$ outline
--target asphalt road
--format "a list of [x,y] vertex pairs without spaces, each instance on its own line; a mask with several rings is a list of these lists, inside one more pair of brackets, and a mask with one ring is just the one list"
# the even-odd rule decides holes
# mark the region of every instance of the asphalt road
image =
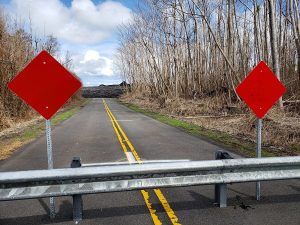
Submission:
[[[193,187],[161,189],[160,199],[153,190],[146,190],[158,221],[164,224],[178,224],[190,225],[207,224],[268,224],[300,224],[300,181],[295,179],[290,181],[262,182],[262,199],[259,203],[254,199],[255,189],[254,183],[228,185],[228,208],[218,208],[213,205],[214,187],[210,185]],[[57,126],[53,130],[54,168],[69,167],[73,156],[80,156],[84,163],[127,161],[112,124],[101,99],[94,99],[78,113],[71,118]],[[214,152],[221,148],[197,137],[192,136],[182,131],[135,112],[119,104],[114,99],[106,99],[108,107],[133,145],[141,160],[170,159],[184,159],[199,160],[214,159]],[[144,196],[139,190],[130,192],[98,194],[84,196],[84,219],[81,224],[110,224],[119,225],[154,224],[153,219],[145,202]],[[72,197],[64,197],[55,199],[57,215],[53,221],[48,218],[48,199],[23,200],[6,202],[0,202],[0,225],[72,224]],[[0,171],[10,171],[47,168],[46,145],[45,137],[42,137],[16,152],[10,159],[0,162]],[[161,195],[165,198],[165,203],[170,207],[166,211],[161,202]]]

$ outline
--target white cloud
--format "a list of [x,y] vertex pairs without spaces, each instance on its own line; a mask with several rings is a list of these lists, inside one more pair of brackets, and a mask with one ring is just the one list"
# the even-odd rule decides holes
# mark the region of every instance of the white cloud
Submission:
[[131,10],[118,2],[110,1],[106,1],[95,5],[91,0],[73,0],[70,8],[66,7],[61,1],[57,0],[12,0],[12,8],[16,12],[12,12],[18,17],[21,18],[25,21],[31,20],[33,30],[38,32],[41,34],[52,34],[60,39],[68,42],[84,44],[89,44],[96,43],[111,36],[115,28],[120,24],[129,22],[131,19]]
[[100,55],[97,51],[93,50],[90,50],[86,51],[86,52],[84,56],[84,58],[81,62],[80,60],[80,63],[85,63],[89,61],[95,60],[99,60],[100,59]]
[[92,50],[88,50],[83,54],[79,54],[74,56],[74,72],[80,76],[104,76],[109,77],[114,75],[112,59],[100,55],[98,51]]
[[98,85],[102,83],[108,84],[121,82],[119,76],[114,69],[113,56],[117,48],[116,31],[117,26],[123,23],[127,23],[132,19],[131,10],[120,3],[109,0],[97,4],[90,0],[72,0],[69,6],[63,4],[64,0],[12,0],[5,7],[11,15],[19,21],[25,24],[26,29],[30,18],[33,33],[39,37],[46,35],[53,34],[60,41],[62,53],[59,57],[63,58],[66,51],[70,51],[72,58],[72,69],[82,80],[85,85]]

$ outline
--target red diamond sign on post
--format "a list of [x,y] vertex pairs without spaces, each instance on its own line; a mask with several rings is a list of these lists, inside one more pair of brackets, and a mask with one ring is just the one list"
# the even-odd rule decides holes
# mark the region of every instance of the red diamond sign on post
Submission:
[[35,57],[8,85],[8,87],[46,119],[50,119],[62,106],[81,86],[81,82],[58,62],[46,51],[43,51]]
[[285,88],[275,75],[265,63],[265,62],[261,61],[250,73],[239,85],[236,89],[237,94],[242,98],[245,102],[257,116],[259,118],[263,118],[266,113],[285,92],[286,90]]

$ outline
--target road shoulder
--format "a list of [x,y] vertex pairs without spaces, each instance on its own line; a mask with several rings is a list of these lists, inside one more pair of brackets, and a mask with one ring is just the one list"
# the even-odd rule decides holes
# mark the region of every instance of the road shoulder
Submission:
[[[0,139],[0,162],[11,157],[15,153],[22,147],[26,145],[31,143],[39,137],[45,133],[45,125],[44,120],[41,116],[30,121],[25,122],[25,123],[14,128],[6,132],[5,131],[1,132]],[[87,99],[83,99],[72,103],[65,107],[56,114],[51,120],[53,128],[64,121],[70,118],[74,115],[87,104],[91,100]]]
[[[118,100],[119,103],[136,112],[141,113],[149,117],[169,125],[177,128],[189,134],[200,138],[205,141],[218,146],[229,151],[245,157],[255,157],[255,143],[248,140],[219,131],[215,130],[208,129],[192,123],[180,120],[169,115],[165,115],[142,107],[135,104],[129,103],[123,100]],[[262,156],[266,157],[279,156],[272,149],[266,148],[262,148]]]

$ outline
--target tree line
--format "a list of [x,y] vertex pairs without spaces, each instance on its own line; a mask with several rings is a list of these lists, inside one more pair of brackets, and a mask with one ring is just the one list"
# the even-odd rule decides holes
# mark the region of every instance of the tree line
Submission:
[[218,0],[214,1],[204,0],[145,0],[140,5],[139,9],[135,12],[133,21],[129,24],[120,28],[120,45],[117,56],[117,65],[124,79],[132,85],[130,90],[149,93],[150,97],[158,99],[163,103],[168,98],[178,98],[193,99],[217,96],[222,97],[224,103],[229,105],[239,100],[235,90],[236,86],[240,83],[259,61],[264,60],[283,83],[287,89],[284,100],[296,100],[300,95],[300,8],[300,0]]

